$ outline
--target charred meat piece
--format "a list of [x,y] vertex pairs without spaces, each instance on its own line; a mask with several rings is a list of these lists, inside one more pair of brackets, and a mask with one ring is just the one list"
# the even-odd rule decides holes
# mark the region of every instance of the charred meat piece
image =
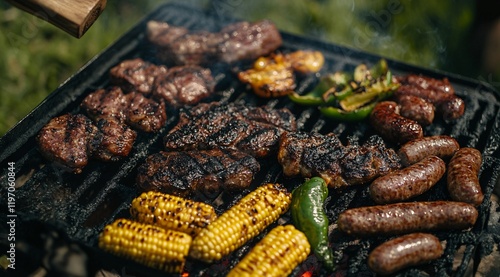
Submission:
[[137,184],[142,190],[147,191],[153,190],[185,197],[189,195],[197,195],[200,197],[214,198],[223,190],[241,190],[248,187],[252,181],[254,176],[260,169],[260,165],[254,157],[239,151],[230,149],[210,149],[212,150],[162,152],[151,155],[147,158],[145,163],[138,168]]
[[295,176],[300,175],[308,178],[316,176],[320,176],[331,186],[338,187],[347,185],[346,181],[342,176],[342,170],[340,166],[340,159],[346,155],[347,150],[333,133],[323,135],[316,133],[290,132],[286,132],[281,137],[279,145],[278,160],[283,168],[284,176]]
[[465,110],[465,103],[462,99],[455,95],[455,91],[447,78],[440,80],[428,77],[411,74],[410,75],[399,77],[398,80],[401,84],[395,94],[396,96],[401,95],[414,95],[432,103],[436,107],[436,111],[440,113],[445,120],[453,120],[462,116]]
[[264,107],[253,107],[234,103],[225,105],[218,103],[202,103],[189,110],[185,110],[181,111],[179,122],[164,138],[164,144],[167,150],[183,150],[225,148],[235,148],[240,150],[255,157],[263,157],[277,150],[280,136],[285,131],[294,131],[296,128],[296,123],[293,114],[287,109],[275,109]]
[[154,44],[159,47],[168,47],[177,39],[184,35],[189,33],[189,29],[182,27],[172,26],[165,22],[153,21],[149,21],[147,24],[147,36],[148,40]]
[[367,183],[376,178],[400,168],[399,158],[394,150],[387,148],[380,137],[376,136],[371,137],[365,144],[361,145],[354,141],[351,141],[348,146],[344,146],[336,136],[332,133],[325,135],[315,133],[293,132],[287,132],[282,135],[280,140],[278,156],[278,162],[282,165],[283,169],[284,175],[290,177],[299,175],[308,178],[319,176],[323,178],[331,188],[338,188],[353,185]]
[[66,114],[52,119],[41,129],[36,138],[39,149],[43,156],[50,160],[75,173],[81,173],[82,169],[87,165],[90,155],[90,144],[93,138],[98,132],[97,128],[90,119],[80,114],[76,115]]
[[282,39],[280,34],[274,24],[267,20],[264,20],[253,23],[245,22],[240,22],[228,25],[219,32],[212,32],[204,31],[192,32],[182,27],[172,26],[166,23],[151,21],[147,23],[147,36],[149,41],[158,48],[158,57],[162,60],[168,62],[173,62],[178,65],[200,65],[220,61],[228,63],[246,59],[255,59],[261,56],[267,55],[279,47],[282,43]]
[[126,94],[118,87],[113,87],[109,89],[100,89],[88,95],[81,104],[82,109],[94,120],[113,118],[121,122],[124,122],[134,128],[147,132],[155,132],[160,130],[166,123],[166,108],[163,100],[156,101],[145,96],[141,93],[133,92]]
[[162,60],[172,62],[178,65],[206,65],[217,60],[218,45],[223,41],[224,37],[217,33],[212,33],[204,31],[193,33],[188,33],[173,41],[166,50],[159,53],[159,58]]
[[154,79],[167,73],[167,67],[161,65],[157,65],[147,62],[140,58],[134,58],[136,59],[126,60],[121,62],[110,70],[110,77],[111,83],[122,88],[124,91],[136,91],[145,94],[151,93]]
[[267,55],[278,48],[282,43],[281,35],[275,25],[270,20],[263,20],[252,23],[248,22],[240,22],[228,25],[220,31],[225,40],[218,45],[218,55],[220,60],[224,62],[229,63],[246,59],[249,60],[257,59],[258,57]]
[[137,136],[137,133],[125,124],[111,117],[106,119],[100,119],[96,124],[99,131],[92,139],[91,144],[91,149],[92,157],[104,161],[116,161],[123,157],[127,157],[130,152]]
[[134,92],[127,95],[130,100],[130,104],[126,111],[126,123],[135,128],[147,132],[156,132],[166,125],[166,109],[164,101],[160,99],[161,100],[156,101],[152,99],[145,97],[143,94]]
[[192,105],[196,104],[213,93],[215,86],[215,81],[211,74],[211,70],[196,66],[178,66],[170,69],[168,73],[155,79],[153,93],[156,98],[164,99],[168,104],[174,107],[178,107],[186,105]]
[[81,106],[84,111],[86,111],[87,115],[96,121],[102,118],[108,118],[110,117],[115,118],[120,121],[125,121],[126,117],[125,111],[127,110],[130,104],[130,100],[123,92],[121,88],[116,86],[108,89],[99,89],[96,91],[91,93],[82,101]]
[[396,170],[401,167],[400,159],[396,152],[392,148],[387,148],[382,138],[378,136],[371,136],[364,144],[359,145],[357,141],[350,141],[347,147],[347,154],[342,159],[340,163],[343,175],[349,185],[365,184],[380,176],[383,176]]
[[192,32],[183,27],[173,26],[163,22],[149,21],[147,25],[147,36],[149,41],[157,47],[158,53],[158,58],[163,61],[180,65],[198,65],[205,64],[217,60],[217,45],[221,43],[224,38],[220,33],[211,33],[206,31]]

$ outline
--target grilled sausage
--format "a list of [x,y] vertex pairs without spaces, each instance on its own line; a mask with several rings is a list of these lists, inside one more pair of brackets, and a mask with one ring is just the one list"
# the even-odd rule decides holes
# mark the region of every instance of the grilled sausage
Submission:
[[439,112],[445,120],[451,120],[456,119],[462,116],[465,110],[465,103],[462,99],[455,95],[455,91],[447,78],[441,80],[412,74],[397,80],[402,84],[395,93],[395,96],[402,95],[411,95],[419,97],[428,101],[435,105],[437,112]]
[[340,230],[350,235],[359,236],[403,234],[415,232],[437,230],[461,230],[469,228],[474,225],[478,217],[478,213],[474,206],[464,202],[444,201],[432,201],[428,202],[411,202],[372,206],[349,209],[340,214],[337,223]]
[[465,147],[457,151],[448,164],[447,183],[448,190],[453,200],[466,202],[476,206],[480,205],[482,203],[484,196],[481,189],[478,176],[479,171],[482,161],[481,153],[477,149]]
[[370,123],[381,136],[391,141],[399,143],[404,143],[417,138],[423,137],[423,129],[417,122],[406,118],[399,115],[399,108],[396,102],[390,101],[382,101],[375,106],[370,116]]
[[436,136],[432,136],[419,138],[408,142],[401,146],[398,152],[401,161],[404,166],[408,166],[422,160],[426,157],[433,155],[441,158],[446,160],[452,157],[455,152],[460,148],[459,143],[453,138],[449,136],[441,135]]
[[425,233],[414,233],[398,237],[383,243],[374,249],[370,254],[368,258],[368,265],[371,270],[377,274],[386,275],[392,274],[402,269],[430,262],[431,261],[440,258],[444,252],[443,248],[438,238],[433,235]]
[[408,167],[387,174],[376,179],[371,183],[369,188],[371,197],[377,204],[381,204],[392,203],[405,200],[420,195],[428,190],[438,182],[444,174],[446,170],[446,165],[443,160],[436,156],[430,156],[423,160]]
[[400,95],[394,99],[400,106],[400,112],[401,116],[402,116],[415,121],[424,126],[429,125],[434,121],[435,108],[433,104],[419,97],[411,95]]
[[464,100],[460,98],[455,95],[449,95],[445,97],[444,97],[437,102],[436,105],[437,110],[441,113],[444,120],[449,121],[460,118],[464,113],[465,111],[465,104]]

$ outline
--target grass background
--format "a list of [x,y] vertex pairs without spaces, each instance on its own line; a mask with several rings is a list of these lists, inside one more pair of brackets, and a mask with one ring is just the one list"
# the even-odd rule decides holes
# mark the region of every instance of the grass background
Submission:
[[[490,73],[481,72],[479,54],[480,42],[475,41],[474,26],[476,19],[475,1],[429,1],[425,7],[416,1],[387,0],[383,1],[356,0],[322,1],[289,0],[261,1],[227,0],[197,1],[184,1],[203,9],[211,9],[219,16],[234,16],[248,20],[268,18],[274,21],[281,30],[311,36],[420,66],[448,71],[475,78],[493,80]],[[74,38],[46,22],[10,6],[3,1],[0,6],[0,137],[33,109],[49,94],[92,58],[116,40],[148,13],[160,5],[170,1],[156,0],[133,1],[129,0],[109,0],[103,14],[81,39]]]

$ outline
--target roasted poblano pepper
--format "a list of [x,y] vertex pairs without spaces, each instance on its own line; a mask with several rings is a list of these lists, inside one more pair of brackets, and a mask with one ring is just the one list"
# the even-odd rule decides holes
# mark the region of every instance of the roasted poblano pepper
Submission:
[[328,195],[328,191],[326,183],[321,177],[313,177],[302,184],[292,192],[292,200],[290,208],[293,222],[296,227],[305,234],[318,260],[322,261],[326,268],[333,270],[335,266],[334,263],[334,258],[332,250],[329,246],[328,231],[329,220],[324,210],[324,203]]
[[301,105],[318,106],[322,114],[326,117],[342,121],[358,121],[367,117],[371,112],[376,103],[389,97],[398,88],[398,84],[392,82],[392,75],[385,60],[382,59],[372,67],[368,68],[365,64],[361,64],[356,67],[352,75],[345,72],[338,72],[327,75],[321,79],[319,83],[311,92],[304,95],[293,93],[289,95],[291,100]]

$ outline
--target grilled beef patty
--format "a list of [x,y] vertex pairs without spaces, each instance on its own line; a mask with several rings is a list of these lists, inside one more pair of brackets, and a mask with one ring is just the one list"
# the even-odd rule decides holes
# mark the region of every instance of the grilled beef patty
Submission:
[[164,144],[166,149],[170,151],[177,150],[209,149],[218,148],[234,148],[256,157],[264,157],[277,150],[279,139],[282,133],[286,131],[294,131],[296,128],[296,123],[293,114],[287,109],[273,109],[265,107],[253,107],[237,104],[202,103],[189,110],[185,110],[181,111],[179,122],[164,138]]
[[255,174],[260,170],[260,166],[256,159],[249,155],[237,150],[227,149],[211,149],[213,150],[162,152],[148,156],[145,163],[138,167],[137,184],[142,190],[147,191],[153,190],[180,196],[194,195],[200,198],[214,198],[223,190],[241,190],[248,187],[251,183]]

